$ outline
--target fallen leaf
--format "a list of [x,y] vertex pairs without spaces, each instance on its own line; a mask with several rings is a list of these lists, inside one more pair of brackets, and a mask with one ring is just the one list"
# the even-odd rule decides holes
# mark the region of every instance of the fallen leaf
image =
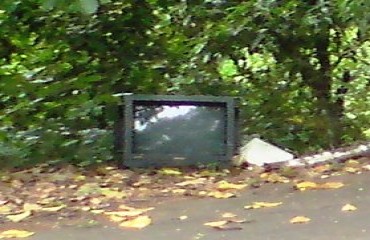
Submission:
[[207,195],[211,197],[213,197],[219,199],[225,199],[233,197],[235,197],[235,194],[226,192],[214,191],[210,192]]
[[350,204],[347,204],[343,206],[341,210],[344,211],[353,211],[357,210],[357,206],[356,208],[355,206]]
[[306,223],[310,221],[311,221],[311,219],[307,217],[303,216],[297,216],[295,217],[291,219],[290,218],[290,223],[294,224],[301,223]]
[[32,215],[32,212],[30,211],[24,211],[23,213],[11,215],[6,216],[6,218],[12,221],[13,222],[19,222]]
[[177,218],[180,220],[185,220],[189,217],[188,216],[184,215]]
[[362,169],[369,171],[370,171],[370,164],[369,164],[362,166]]
[[5,215],[9,214],[13,211],[13,207],[12,207],[9,205],[2,205],[4,206],[0,206],[0,215]]
[[246,187],[248,185],[246,184],[236,184],[230,183],[224,180],[217,183],[217,189],[222,190],[226,190],[233,189],[240,190]]
[[318,173],[322,173],[327,172],[331,170],[331,166],[328,164],[322,164],[324,165],[319,165],[314,167],[313,170],[314,172]]
[[287,178],[277,173],[262,173],[260,176],[262,179],[268,182],[275,183],[287,183],[291,181]]
[[352,167],[348,166],[346,167],[345,168],[344,166],[343,171],[345,171],[349,173],[356,173],[360,172],[360,169],[356,167]]
[[11,229],[12,230],[7,230],[0,233],[0,239],[9,238],[24,238],[32,236],[35,233],[33,232],[21,230]]
[[[232,219],[227,219],[228,222],[235,223],[246,223],[247,221],[247,219],[243,219],[231,218]],[[250,220],[249,222],[251,222]]]
[[95,214],[100,214],[104,213],[104,210],[100,209],[94,209],[89,211],[92,213]]
[[130,211],[119,211],[109,212],[105,212],[106,215],[112,215],[122,217],[133,217],[141,215],[143,212],[144,211],[137,210],[134,210]]
[[304,191],[308,189],[317,189],[317,185],[318,186],[316,183],[307,181],[302,182],[298,183],[294,186],[298,189],[302,191]]
[[316,183],[307,181],[302,182],[295,185],[296,188],[302,191],[304,191],[308,189],[335,189],[340,188],[344,186],[344,184],[340,182],[328,182],[321,184]]
[[175,194],[183,194],[187,191],[184,189],[172,189],[171,192]]
[[191,185],[197,185],[202,184],[204,183],[206,179],[204,178],[197,178],[197,179],[182,181],[184,182],[177,183],[174,185],[178,186],[182,186],[180,187]]
[[144,228],[149,225],[151,224],[151,218],[148,216],[139,216],[135,218],[130,220],[125,221],[120,224],[120,227],[136,229],[140,229]]
[[117,199],[122,199],[126,197],[126,194],[123,192],[114,190],[107,188],[102,188],[101,190],[101,194],[110,199],[114,198]]
[[221,226],[213,227],[216,229],[225,231],[228,230],[242,230],[242,227],[238,226],[234,226],[225,225]]
[[222,215],[223,218],[233,218],[237,216],[238,215],[228,212],[224,213]]
[[182,172],[177,168],[163,168],[159,170],[158,173],[165,175],[182,175]]
[[107,218],[109,218],[109,220],[116,223],[121,222],[127,219],[126,217],[119,216],[115,215],[111,215]]
[[106,215],[113,215],[123,217],[135,217],[140,215],[144,213],[153,209],[155,208],[143,208],[141,209],[134,209],[119,211],[105,212]]
[[274,207],[278,206],[282,204],[282,202],[254,202],[250,205],[244,206],[245,209],[252,209],[267,208]]
[[344,186],[344,184],[340,182],[329,182],[319,185],[319,188],[324,189],[336,189],[340,188]]
[[44,207],[40,209],[41,211],[52,212],[57,212],[65,208],[67,206],[63,204],[62,205],[50,207]]
[[204,226],[217,227],[223,226],[224,225],[228,223],[228,221],[226,220],[222,220],[220,221],[216,221],[204,223]]
[[24,203],[23,208],[24,211],[37,211],[41,209],[42,207],[38,204],[28,203]]

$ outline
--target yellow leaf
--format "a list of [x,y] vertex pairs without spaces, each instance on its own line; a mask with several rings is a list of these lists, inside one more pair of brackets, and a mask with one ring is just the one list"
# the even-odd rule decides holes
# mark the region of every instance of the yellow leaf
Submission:
[[295,187],[300,190],[303,191],[307,190],[308,189],[317,189],[318,185],[316,183],[307,181],[302,182],[297,184],[296,185]]
[[330,171],[331,167],[329,164],[325,164],[323,165],[319,165],[313,168],[313,171],[317,173],[323,173],[329,171]]
[[290,218],[290,223],[294,224],[301,223],[305,223],[311,221],[311,219],[307,217],[303,216],[297,216],[295,217],[291,219]]
[[220,221],[216,221],[204,223],[204,226],[217,227],[223,226],[224,225],[228,223],[228,222],[227,220],[224,220]]
[[202,178],[196,178],[198,179],[189,180],[174,184],[177,186],[182,186],[180,187],[191,185],[197,185],[202,184],[204,183],[206,179]]
[[135,217],[140,215],[144,213],[153,209],[155,208],[143,208],[141,209],[133,209],[120,211],[106,212],[104,213],[107,215],[113,215],[123,217]]
[[344,184],[340,182],[329,182],[321,184],[319,184],[312,182],[304,181],[306,182],[303,182],[296,184],[296,188],[302,191],[309,189],[335,189],[340,188],[344,186]]
[[163,168],[158,171],[158,172],[164,175],[182,175],[182,172],[177,168]]
[[78,182],[86,180],[86,176],[82,175],[78,175],[74,177],[74,181]]
[[24,212],[19,214],[11,215],[6,216],[7,218],[13,222],[19,222],[30,216],[31,216],[32,212],[30,211],[24,211]]
[[149,225],[151,224],[151,218],[148,216],[139,216],[135,218],[130,220],[125,221],[120,224],[121,227],[127,228],[140,229],[144,228]]
[[357,206],[356,208],[355,206],[350,204],[347,204],[343,206],[341,210],[344,211],[353,211],[357,210]]
[[115,215],[111,215],[110,217],[109,215],[109,220],[113,222],[117,222],[115,223],[120,222],[121,222],[127,219],[126,217],[117,216]]
[[41,209],[42,208],[39,204],[25,203],[24,202],[23,209],[25,211],[37,211]]
[[248,185],[246,184],[236,184],[230,183],[228,182],[223,180],[223,181],[218,182],[217,189],[222,190],[235,189],[239,190],[244,188]]
[[187,191],[184,189],[172,189],[171,192],[175,194],[183,194]]
[[248,205],[243,207],[246,209],[252,209],[267,208],[274,207],[278,206],[282,204],[282,202],[253,202],[252,205]]
[[93,209],[95,210],[90,210],[91,213],[96,214],[100,214],[104,213],[104,210],[100,209]]
[[233,197],[235,197],[235,194],[226,192],[214,191],[211,192],[210,193],[209,191],[208,196],[213,197],[219,199],[225,199]]
[[287,183],[291,181],[287,178],[276,173],[263,173],[259,176],[263,179],[268,182],[275,183]]
[[336,189],[340,188],[344,186],[344,184],[340,182],[328,182],[326,183],[322,184],[318,187],[320,188],[325,189]]
[[126,195],[124,192],[113,190],[108,188],[104,188],[102,189],[101,190],[101,194],[110,199],[114,198],[117,199],[121,199],[127,196]]
[[13,208],[8,205],[2,205],[4,206],[0,206],[0,215],[4,215],[9,214],[12,212]]
[[343,170],[349,173],[355,173],[360,172],[360,169],[356,167],[352,167],[346,166],[348,167],[344,167]]
[[41,209],[42,211],[51,212],[57,212],[66,207],[67,206],[63,204],[63,205],[51,207],[45,207]]
[[238,215],[228,212],[224,213],[222,215],[223,218],[233,218],[237,216]]
[[7,230],[0,233],[0,239],[9,238],[24,238],[32,236],[34,233],[35,232],[31,232],[22,230],[10,229],[12,230]]
[[105,212],[106,215],[113,215],[121,217],[133,217],[141,215],[144,212],[140,210],[132,210],[130,211],[119,211],[109,212]]

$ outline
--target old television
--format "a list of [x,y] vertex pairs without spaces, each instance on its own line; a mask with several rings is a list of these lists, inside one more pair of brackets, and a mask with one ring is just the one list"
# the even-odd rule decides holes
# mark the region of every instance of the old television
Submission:
[[126,94],[123,98],[122,111],[118,126],[120,126],[116,133],[120,163],[126,167],[153,167],[176,166],[207,166],[211,164],[222,165],[228,165],[236,151],[238,139],[237,128],[237,102],[233,97],[217,96],[189,96],[167,95],[148,95]]

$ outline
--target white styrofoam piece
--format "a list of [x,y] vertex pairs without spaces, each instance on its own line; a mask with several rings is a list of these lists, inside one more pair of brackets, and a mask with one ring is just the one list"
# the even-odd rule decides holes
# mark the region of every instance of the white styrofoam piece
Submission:
[[274,163],[288,161],[293,159],[294,155],[277,147],[258,138],[254,138],[243,146],[240,151],[240,157],[241,162],[246,162],[260,166],[264,165],[265,163],[269,164]]

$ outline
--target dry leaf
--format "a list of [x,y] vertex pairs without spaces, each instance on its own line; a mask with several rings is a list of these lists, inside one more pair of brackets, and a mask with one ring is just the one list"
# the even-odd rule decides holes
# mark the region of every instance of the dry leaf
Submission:
[[0,239],[11,238],[24,238],[32,236],[34,233],[35,232],[31,232],[22,230],[10,229],[12,230],[7,230],[0,233]]
[[237,216],[238,215],[228,212],[224,213],[222,215],[223,218],[233,218]]
[[197,185],[202,184],[204,183],[206,179],[204,178],[197,178],[197,179],[182,181],[184,182],[177,183],[174,185],[178,186],[182,186],[180,187],[191,185]]
[[160,174],[167,175],[182,175],[182,172],[177,168],[163,168],[158,171]]
[[11,215],[6,216],[7,218],[13,222],[19,222],[32,215],[32,212],[30,211],[24,211],[24,212],[19,214]]
[[42,207],[38,204],[28,203],[24,203],[23,208],[24,211],[37,211],[41,209]]
[[148,216],[139,216],[135,218],[130,220],[125,221],[120,224],[120,227],[136,229],[140,229],[144,228],[149,225],[151,224],[151,218]]
[[307,217],[303,216],[297,216],[295,217],[291,219],[290,218],[290,223],[294,224],[301,223],[305,223],[311,221],[311,219]]
[[319,185],[319,188],[324,189],[336,189],[340,188],[344,186],[344,184],[340,182],[329,182]]
[[362,169],[369,171],[370,171],[370,164],[369,164],[362,166]]
[[267,208],[274,207],[278,206],[282,204],[282,202],[253,202],[252,205],[248,205],[243,207],[246,209],[252,209]]
[[42,211],[51,212],[57,212],[65,208],[67,206],[63,204],[63,205],[51,207],[45,207],[41,209]]
[[344,166],[343,171],[345,171],[349,173],[356,173],[360,172],[360,169],[356,167],[352,167],[348,166],[346,167],[345,168]]
[[224,225],[228,223],[228,222],[227,220],[224,220],[220,221],[216,221],[204,223],[205,226],[215,227],[219,227]]
[[183,194],[187,191],[184,189],[172,189],[171,192],[175,194]]
[[222,190],[235,189],[239,190],[244,188],[248,185],[246,184],[235,184],[227,182],[227,181],[224,180],[217,183],[217,189]]
[[123,192],[114,190],[107,188],[102,188],[101,190],[101,194],[110,199],[114,198],[117,199],[122,199],[126,197],[126,194]]
[[10,205],[2,205],[4,206],[0,206],[0,215],[6,215],[11,213],[13,209]]
[[189,217],[188,216],[184,215],[177,218],[180,220],[185,220]]
[[298,189],[302,191],[304,191],[308,189],[317,189],[318,185],[316,183],[307,181],[303,181],[305,182],[298,183],[294,186]]
[[121,222],[127,219],[126,217],[123,217],[115,215],[110,215],[109,218],[110,221],[114,222],[118,223],[116,222]]
[[356,208],[355,206],[350,204],[347,204],[343,206],[341,210],[344,211],[353,211],[357,210],[357,206]]
[[275,183],[287,183],[291,181],[287,178],[276,173],[263,173],[259,176],[263,179],[268,182]]
[[314,172],[319,173],[323,173],[331,170],[331,166],[329,164],[325,164],[323,165],[319,165],[314,167],[313,170]]
[[140,215],[144,213],[153,209],[155,208],[146,208],[138,209],[132,208],[128,210],[119,211],[105,212],[106,215],[113,215],[123,217],[135,217]]
[[233,197],[235,197],[235,194],[226,192],[214,191],[210,192],[207,195],[211,197],[213,197],[219,199],[225,199]]
[[224,230],[222,231],[229,230],[242,230],[242,227],[238,226],[233,226],[223,225],[221,226],[213,227],[219,230]]

